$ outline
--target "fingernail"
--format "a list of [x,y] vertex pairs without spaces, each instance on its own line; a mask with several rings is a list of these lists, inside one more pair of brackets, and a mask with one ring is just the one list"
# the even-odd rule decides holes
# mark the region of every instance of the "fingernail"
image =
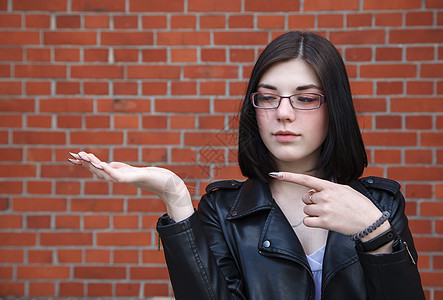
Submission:
[[104,170],[102,169],[104,168],[99,165],[93,162],[90,162],[91,164],[92,165],[96,168],[102,170]]
[[68,152],[71,156],[77,159],[79,158],[79,155],[75,153],[69,152]]
[[84,158],[79,154],[77,154],[79,158],[79,159],[83,160],[87,162],[90,162],[90,160],[86,158]]
[[282,179],[283,178],[283,174],[272,172],[268,173],[269,176],[279,179]]
[[68,161],[73,164],[77,166],[81,166],[83,164],[80,164],[73,161],[75,160],[73,160],[69,158],[68,157]]

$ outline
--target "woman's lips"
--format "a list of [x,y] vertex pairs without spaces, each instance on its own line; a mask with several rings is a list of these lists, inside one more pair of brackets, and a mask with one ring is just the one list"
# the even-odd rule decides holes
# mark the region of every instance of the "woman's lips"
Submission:
[[290,142],[298,138],[301,135],[288,131],[279,131],[275,133],[273,133],[273,136],[275,136],[276,140],[280,142]]

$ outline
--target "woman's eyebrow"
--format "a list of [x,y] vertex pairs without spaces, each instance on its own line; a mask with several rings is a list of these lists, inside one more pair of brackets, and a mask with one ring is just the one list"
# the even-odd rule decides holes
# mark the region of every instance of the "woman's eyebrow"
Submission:
[[322,91],[323,89],[321,87],[314,84],[307,84],[309,85],[299,86],[295,89],[298,90],[316,89]]
[[[308,85],[299,86],[295,89],[298,91],[301,91],[311,89],[316,89],[322,91],[324,90],[321,87],[314,84],[306,84]],[[263,83],[259,83],[261,84],[258,84],[257,88],[263,88],[273,90],[277,90],[277,87],[274,86],[269,84]]]

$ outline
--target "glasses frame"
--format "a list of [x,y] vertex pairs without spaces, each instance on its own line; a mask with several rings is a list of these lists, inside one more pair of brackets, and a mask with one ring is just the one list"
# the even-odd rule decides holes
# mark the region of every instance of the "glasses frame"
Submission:
[[[325,95],[318,93],[309,93],[311,92],[305,93],[298,93],[287,96],[282,96],[277,94],[265,92],[255,92],[250,94],[250,99],[252,103],[255,108],[269,110],[273,109],[277,109],[280,105],[283,98],[285,98],[289,99],[289,101],[293,109],[300,110],[314,110],[320,108],[322,104],[326,102],[325,97]],[[290,97],[297,96],[298,95],[315,95],[320,96],[320,100],[318,106],[314,108],[298,108],[294,107],[294,104]],[[257,106],[254,102],[254,96],[259,94],[263,94],[275,96],[279,98],[278,105],[275,107],[267,107],[269,108],[261,107]]]

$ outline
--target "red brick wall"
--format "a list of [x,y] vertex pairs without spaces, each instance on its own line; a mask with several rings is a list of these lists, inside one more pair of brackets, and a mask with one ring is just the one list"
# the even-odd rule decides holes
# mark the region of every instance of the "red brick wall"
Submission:
[[401,182],[407,199],[407,212],[420,256],[419,266],[428,299],[443,299],[443,82],[443,8],[440,0],[350,0],[336,1],[314,0],[133,0],[0,0],[0,297],[108,297],[172,296],[162,252],[157,252],[156,218],[165,211],[161,201],[152,195],[128,186],[97,181],[86,171],[67,163],[68,151],[91,150],[104,160],[126,161],[132,164],[166,166],[185,178],[193,196],[197,200],[208,182],[216,179],[240,177],[236,162],[236,114],[253,62],[264,45],[280,33],[295,29],[319,32],[333,41],[343,54],[348,68],[371,165],[364,174],[386,176]]

